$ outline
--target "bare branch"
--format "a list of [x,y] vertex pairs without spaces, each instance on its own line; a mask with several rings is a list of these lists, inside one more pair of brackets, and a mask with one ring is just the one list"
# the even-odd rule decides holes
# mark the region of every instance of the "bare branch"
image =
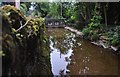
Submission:
[[23,26],[22,24],[20,28],[15,31],[18,31],[22,29],[22,28],[26,26],[31,19],[27,20],[27,21]]

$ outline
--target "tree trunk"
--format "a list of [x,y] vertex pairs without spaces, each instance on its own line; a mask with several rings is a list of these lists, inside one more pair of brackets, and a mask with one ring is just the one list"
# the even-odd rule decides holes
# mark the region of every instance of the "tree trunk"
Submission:
[[15,0],[15,4],[16,8],[20,9],[20,0]]
[[105,21],[105,25],[107,28],[107,19],[106,10],[106,6],[104,6],[104,11]]

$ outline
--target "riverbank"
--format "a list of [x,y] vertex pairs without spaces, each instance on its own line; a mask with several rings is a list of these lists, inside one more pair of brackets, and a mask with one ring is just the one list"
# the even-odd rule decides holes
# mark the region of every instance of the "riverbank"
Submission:
[[83,36],[84,34],[76,29],[74,29],[70,27],[67,26],[65,27],[64,28],[80,36]]
[[[106,48],[111,49],[116,53],[120,53],[119,48],[120,47],[114,46],[107,44],[107,38],[105,36],[101,36],[100,38],[99,36],[100,40],[94,41],[92,41],[90,40],[92,44],[102,47],[106,49]],[[67,27],[63,27],[66,29],[82,37],[83,39],[84,37],[84,33],[79,31],[76,29],[66,26]]]

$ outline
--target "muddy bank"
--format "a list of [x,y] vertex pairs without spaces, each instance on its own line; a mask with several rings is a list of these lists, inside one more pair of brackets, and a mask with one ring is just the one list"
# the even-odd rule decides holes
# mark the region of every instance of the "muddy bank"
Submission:
[[16,8],[14,6],[6,5],[7,6],[0,7],[0,15],[2,18],[2,25],[1,24],[0,26],[2,26],[2,34],[0,41],[2,41],[2,51],[1,49],[2,54],[5,54],[2,57],[2,75],[19,75],[17,76],[26,75],[52,75],[50,62],[50,58],[48,42],[47,38],[44,34],[44,31],[45,27],[43,23],[44,22],[42,18],[28,18],[24,17],[24,15]]
[[[90,42],[91,41],[92,44],[102,47],[106,49],[106,48],[111,49],[116,53],[120,54],[120,50],[118,46],[113,46],[108,44],[108,38],[106,36],[102,36],[98,38],[101,40],[94,41],[90,38],[92,37],[87,38]],[[74,33],[82,38],[86,39],[86,38],[85,36],[84,38],[84,33],[70,27],[63,27],[68,30],[69,30],[69,31]]]

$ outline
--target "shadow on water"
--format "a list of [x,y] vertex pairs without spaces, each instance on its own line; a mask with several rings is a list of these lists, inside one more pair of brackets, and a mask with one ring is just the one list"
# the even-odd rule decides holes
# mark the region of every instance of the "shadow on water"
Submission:
[[66,30],[61,28],[59,29],[57,28],[53,29],[48,28],[46,33],[49,37],[50,45],[50,55],[51,59],[52,71],[54,75],[118,75],[118,56],[117,56],[111,52],[111,50],[101,48],[91,44],[89,41],[85,40],[82,39],[78,37],[74,34]]

